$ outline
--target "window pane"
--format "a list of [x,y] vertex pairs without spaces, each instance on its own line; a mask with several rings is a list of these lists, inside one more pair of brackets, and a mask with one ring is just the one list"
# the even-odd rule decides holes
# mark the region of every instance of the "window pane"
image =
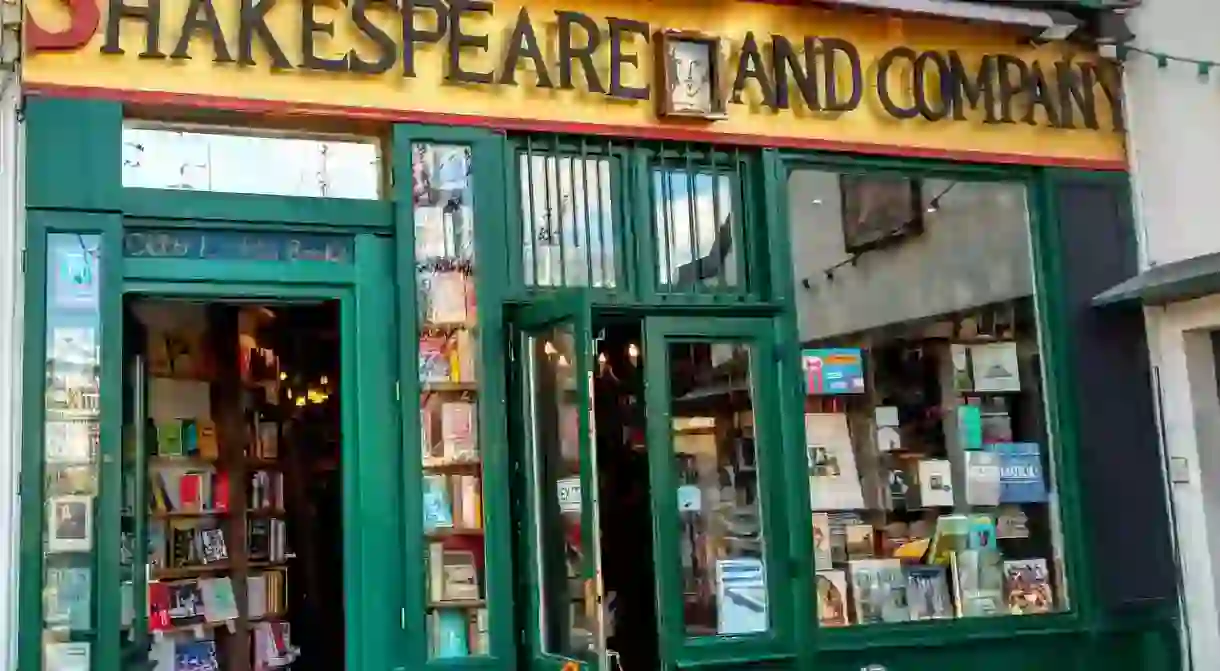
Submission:
[[94,639],[93,599],[96,592],[92,579],[100,426],[99,386],[101,321],[99,235],[51,234],[47,237],[46,354],[46,388],[44,433],[45,509],[44,540],[43,643],[46,668],[88,668],[91,653],[90,640]]
[[555,286],[613,288],[616,284],[615,248],[609,160],[600,158],[537,155],[526,152],[520,156],[518,166],[521,182],[521,209],[523,228],[523,269],[527,286]]
[[582,537],[581,453],[579,421],[580,406],[575,375],[575,338],[571,327],[556,327],[547,333],[528,338],[526,355],[529,374],[528,404],[533,471],[536,520],[535,536],[538,540],[536,566],[541,602],[539,627],[544,651],[565,656],[591,658],[595,651],[596,604],[585,588],[592,583],[586,571],[586,558],[593,549],[584,547]]
[[730,174],[676,170],[654,170],[652,183],[657,257],[658,281],[670,290],[683,291],[698,291],[702,287],[733,287],[738,284],[737,269],[740,248],[734,214]]
[[129,123],[123,127],[122,184],[127,187],[247,194],[375,200],[379,198],[382,184],[379,147],[375,140],[277,136],[227,128],[195,126],[177,128]]
[[850,175],[798,169],[788,179],[791,247],[806,393],[805,420],[818,598],[816,617],[826,626],[1055,612],[1068,608],[1050,440],[1042,385],[1043,375],[1025,188],[1020,184],[908,179],[900,175]]
[[415,244],[419,303],[419,369],[424,521],[427,549],[428,628],[431,657],[444,658],[489,654],[483,506],[483,454],[479,428],[479,333],[474,286],[473,194],[470,182],[470,149],[466,146],[417,144],[413,151]]
[[769,628],[759,476],[755,454],[751,347],[737,343],[672,343],[668,349],[672,429],[675,464],[679,479],[677,496],[681,525],[680,553],[685,629],[687,636],[741,635],[765,631]]

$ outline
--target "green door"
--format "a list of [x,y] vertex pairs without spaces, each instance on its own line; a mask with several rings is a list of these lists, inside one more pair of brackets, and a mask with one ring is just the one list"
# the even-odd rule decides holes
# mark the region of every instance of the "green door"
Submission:
[[526,513],[522,531],[521,564],[528,574],[525,585],[529,616],[522,622],[530,669],[607,669],[605,620],[597,494],[595,430],[592,408],[593,346],[590,309],[582,294],[566,294],[518,311],[513,319],[519,336],[516,347],[524,439],[522,464]]
[[703,664],[713,659],[780,657],[790,639],[791,582],[788,573],[788,546],[783,519],[784,475],[774,323],[769,318],[669,317],[644,318],[646,434],[651,485],[655,574],[659,614],[660,658],[658,668],[668,670]]

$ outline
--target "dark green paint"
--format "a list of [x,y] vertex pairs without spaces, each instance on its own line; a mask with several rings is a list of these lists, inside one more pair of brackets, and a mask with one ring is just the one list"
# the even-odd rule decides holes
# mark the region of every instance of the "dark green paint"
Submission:
[[[1164,606],[1119,613],[1099,609],[1089,562],[1116,560],[1092,556],[1085,545],[1063,301],[1058,291],[1066,270],[1055,244],[1058,216],[1049,193],[1067,179],[1125,180],[1123,175],[774,150],[740,151],[745,183],[738,206],[747,216],[747,292],[658,294],[653,209],[647,197],[656,152],[706,151],[681,145],[566,138],[557,143],[562,154],[602,152],[611,158],[618,287],[584,294],[589,309],[644,318],[648,349],[668,340],[731,333],[774,353],[773,363],[755,373],[776,401],[759,407],[762,427],[784,445],[779,454],[767,453],[764,469],[792,474],[764,490],[774,628],[768,636],[690,643],[681,634],[681,614],[674,611],[672,548],[664,533],[673,523],[669,442],[659,421],[651,422],[657,567],[660,572],[662,656],[667,668],[853,670],[882,663],[891,671],[993,669],[1000,671],[1095,668],[1160,671],[1180,668],[1177,613]],[[514,558],[513,477],[508,447],[521,422],[508,411],[509,310],[555,292],[525,287],[516,250],[521,247],[518,157],[522,141],[480,129],[396,125],[392,141],[393,199],[375,202],[121,189],[120,180],[122,107],[116,103],[36,97],[27,101],[27,216],[25,361],[40,363],[45,353],[45,235],[56,230],[100,233],[103,237],[103,452],[117,455],[120,415],[113,399],[120,399],[122,292],[200,297],[337,298],[342,301],[344,385],[357,390],[342,419],[360,447],[344,453],[347,564],[349,668],[403,671],[421,667],[514,670],[522,658],[519,634],[537,610],[517,579],[530,573]],[[1073,609],[1059,615],[819,630],[814,615],[800,373],[787,219],[787,171],[797,167],[860,171],[893,170],[954,179],[1019,181],[1027,185],[1045,358],[1051,371],[1047,383]],[[473,147],[481,371],[480,442],[484,447],[491,656],[425,662],[419,446],[415,277],[410,158],[412,142],[458,143]],[[119,260],[123,229],[173,227],[355,235],[358,261],[347,273],[333,264],[272,264],[276,273],[257,268],[266,262]],[[43,376],[40,365],[26,366],[24,375],[19,660],[20,671],[40,670]],[[102,468],[96,584],[118,586],[118,462]],[[101,589],[95,600],[100,631],[94,671],[120,671],[117,589]],[[663,370],[649,372],[648,400],[664,404]]]

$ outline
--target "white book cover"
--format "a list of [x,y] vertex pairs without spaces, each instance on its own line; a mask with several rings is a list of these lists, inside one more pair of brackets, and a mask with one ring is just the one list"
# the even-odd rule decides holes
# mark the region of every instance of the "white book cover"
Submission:
[[951,464],[948,460],[936,459],[926,459],[918,461],[918,473],[920,500],[921,506],[926,507],[946,506],[950,507],[954,505],[954,496]]
[[805,413],[806,445],[810,478],[810,502],[813,510],[832,510],[859,509],[864,507],[863,496],[858,474],[851,437],[846,415],[838,413]]
[[77,495],[53,496],[48,500],[49,512],[47,519],[47,544],[49,552],[79,552],[91,550],[93,546],[93,500],[91,496]]
[[44,649],[45,656],[44,663],[44,671],[90,671],[91,661],[91,647],[89,642],[60,642],[58,643],[47,643]]
[[444,458],[448,461],[469,461],[477,459],[475,415],[474,403],[464,402],[443,403],[441,410],[441,428]]
[[237,619],[239,615],[232,583],[230,577],[219,577],[221,578],[203,579],[199,581],[201,594],[203,601],[205,619],[209,622],[220,622]]
[[965,486],[966,503],[979,506],[998,506],[1000,502],[1000,466],[999,455],[991,452],[979,451],[964,451],[966,469]]
[[247,596],[247,609],[249,618],[258,618],[263,617],[266,613],[268,600],[267,595],[267,581],[265,575],[257,575],[248,577],[246,586]]
[[57,463],[92,463],[95,451],[94,437],[97,433],[97,423],[92,420],[78,420],[47,421],[45,425],[45,457],[48,462]]
[[981,392],[1016,392],[1021,390],[1019,374],[1017,344],[1010,341],[971,346],[970,352],[975,390]]

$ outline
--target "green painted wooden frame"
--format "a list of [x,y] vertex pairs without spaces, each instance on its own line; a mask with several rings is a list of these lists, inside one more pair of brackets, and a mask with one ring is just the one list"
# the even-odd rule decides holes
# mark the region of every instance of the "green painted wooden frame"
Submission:
[[[399,409],[405,458],[402,462],[403,531],[408,556],[403,558],[405,569],[404,654],[411,667],[510,669],[517,664],[513,601],[512,519],[509,491],[505,374],[505,343],[501,277],[506,276],[505,207],[505,137],[479,129],[428,126],[396,125],[393,132],[396,271],[398,294]],[[424,546],[421,449],[419,443],[418,297],[416,283],[412,158],[415,143],[470,146],[474,190],[476,302],[478,306],[479,354],[478,442],[482,447],[485,544],[485,587],[489,619],[490,655],[480,657],[428,659],[425,580],[420,554]]]
[[[794,603],[791,589],[788,506],[785,494],[785,443],[779,413],[780,390],[775,320],[767,318],[717,317],[704,318],[649,316],[644,318],[645,405],[653,522],[653,552],[657,581],[661,660],[664,670],[711,664],[790,661],[796,658],[792,627]],[[677,484],[672,427],[669,356],[670,343],[740,343],[752,349],[749,366],[753,399],[757,466],[761,475],[758,495],[761,502],[770,629],[765,633],[737,636],[686,637],[682,597],[679,552],[680,522],[676,503]]]
[[[1019,183],[1025,187],[1029,218],[1040,343],[1048,374],[1044,387],[1048,434],[1056,438],[1052,456],[1055,469],[1071,610],[1038,617],[1003,617],[824,629],[817,628],[813,611],[794,622],[799,640],[813,642],[800,650],[807,666],[817,651],[858,650],[880,647],[945,645],[1028,634],[1033,635],[1091,631],[1096,615],[1078,488],[1078,468],[1076,456],[1075,410],[1072,403],[1070,366],[1065,353],[1065,316],[1060,290],[1063,270],[1055,239],[1057,218],[1050,201],[1054,182],[1046,170],[1029,167],[958,164],[933,161],[814,154],[765,150],[768,208],[772,212],[770,269],[774,297],[784,305],[780,343],[785,394],[781,400],[789,450],[789,471],[795,476],[807,471],[803,443],[803,383],[799,363],[801,345],[797,333],[793,275],[788,228],[787,180],[791,171],[802,169],[860,173],[887,172],[928,178]],[[803,512],[808,510],[808,478],[794,477],[788,484],[789,509],[793,515],[792,537],[797,590],[814,600],[811,538]]]

